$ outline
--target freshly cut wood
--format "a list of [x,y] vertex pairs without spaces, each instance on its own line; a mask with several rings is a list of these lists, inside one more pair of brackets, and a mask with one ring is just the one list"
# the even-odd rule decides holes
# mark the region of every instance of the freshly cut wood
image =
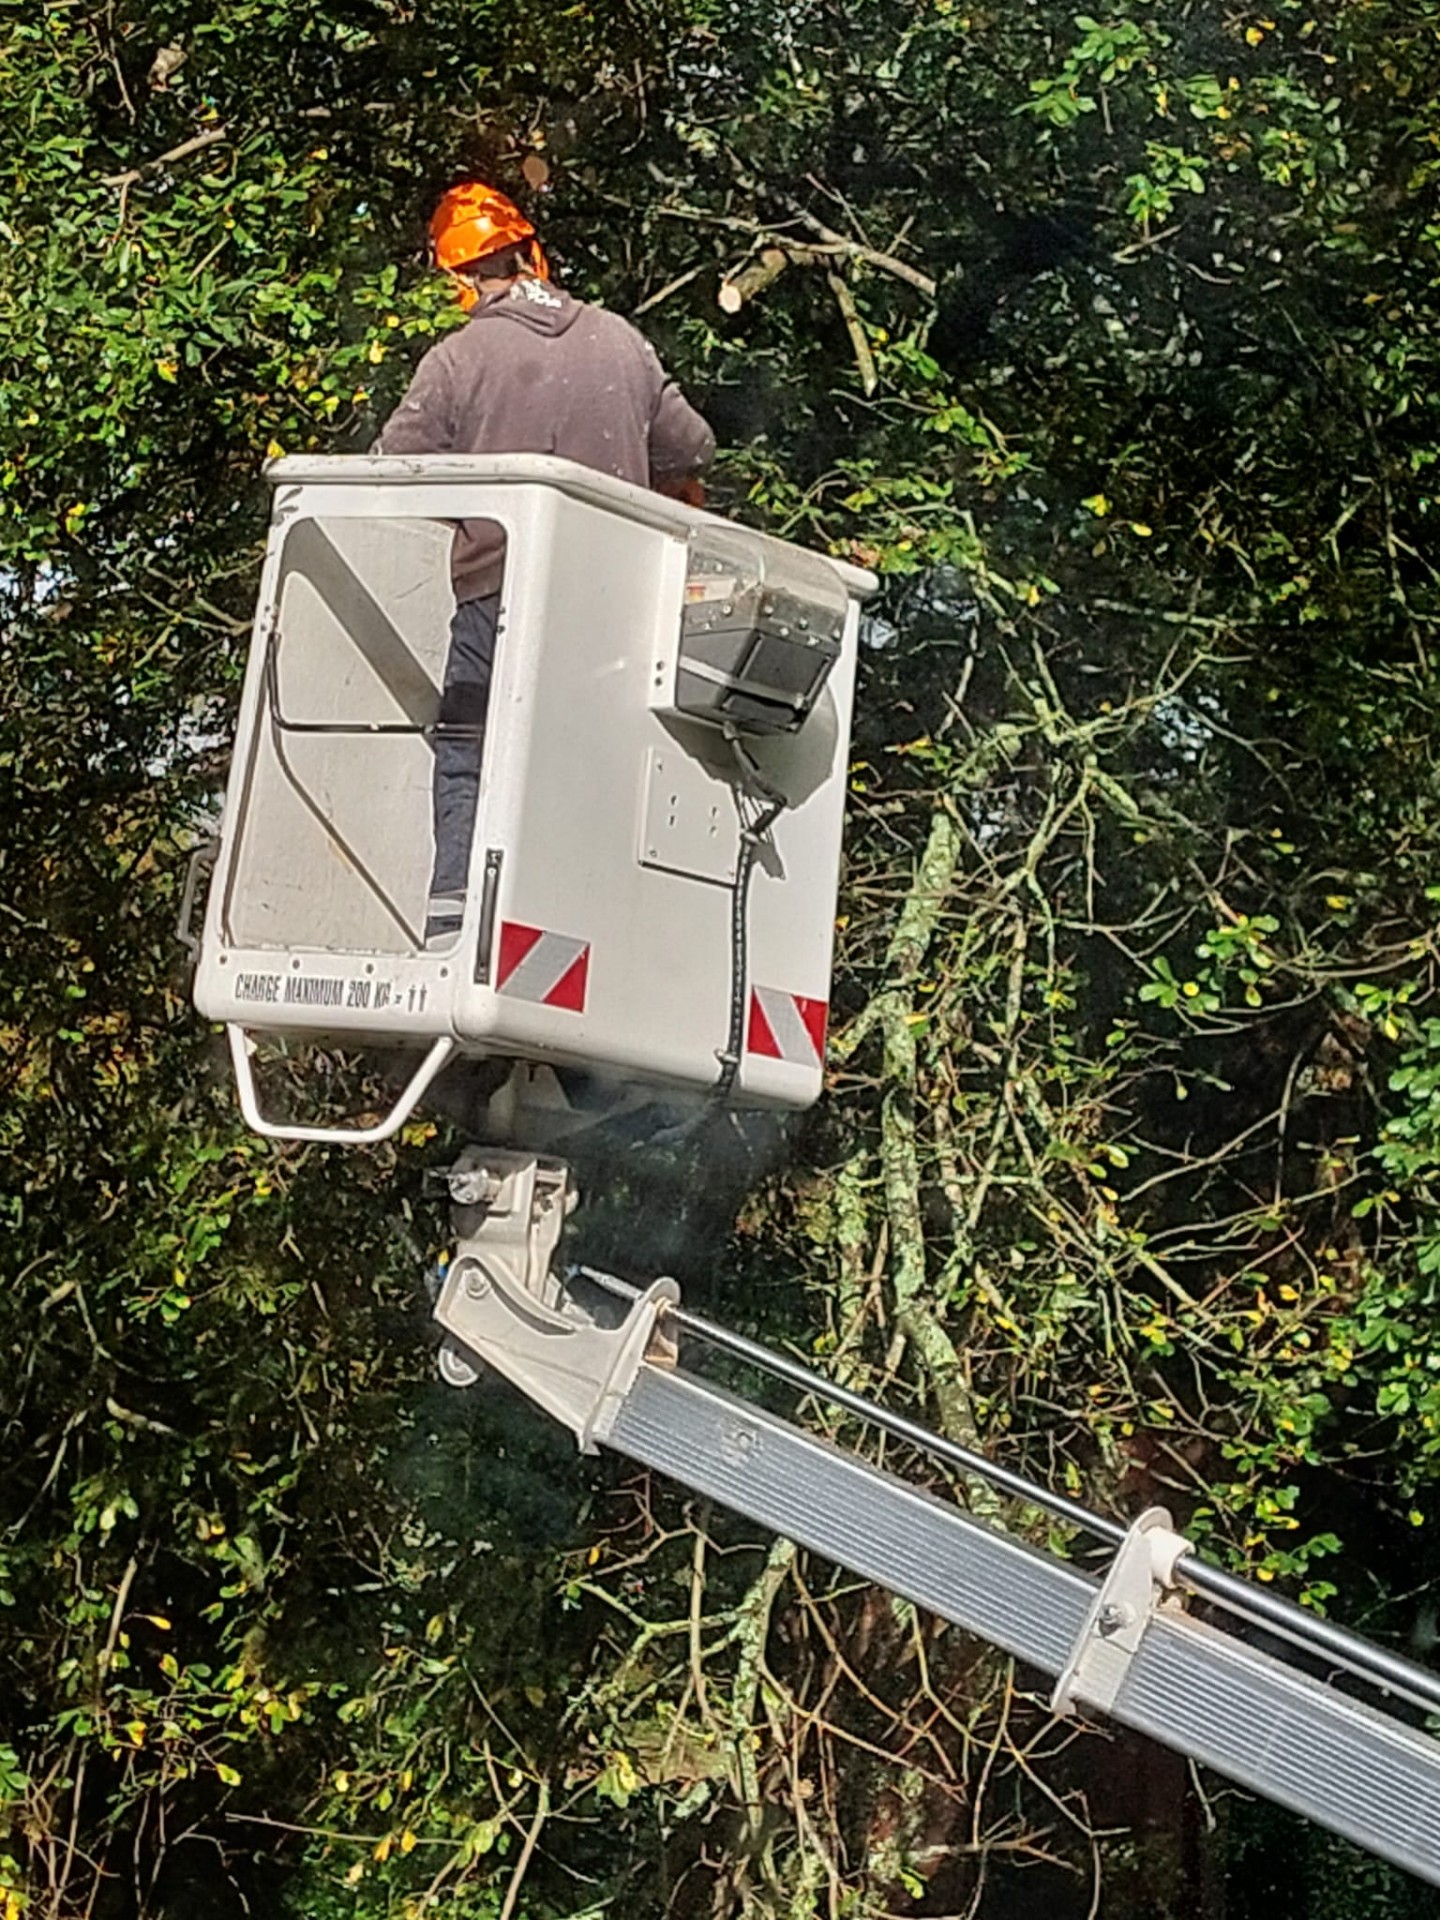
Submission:
[[775,281],[791,262],[791,254],[784,249],[772,246],[764,248],[756,259],[722,281],[716,298],[723,311],[733,314],[739,312],[747,300],[752,299]]

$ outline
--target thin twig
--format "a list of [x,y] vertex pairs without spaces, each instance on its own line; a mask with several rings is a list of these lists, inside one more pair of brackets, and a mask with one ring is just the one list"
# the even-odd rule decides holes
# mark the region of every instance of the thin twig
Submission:
[[863,389],[867,397],[873,394],[878,384],[878,373],[862,321],[847,283],[839,274],[832,272],[827,275],[827,282],[834,296],[845,324],[860,375]]
[[123,189],[139,181],[147,174],[228,139],[228,126],[223,126],[205,131],[153,158],[117,175],[102,177],[100,184]]
[[537,1782],[537,1803],[535,1813],[527,1832],[499,1914],[499,1920],[512,1920],[519,1894],[539,1837],[550,1811],[550,1799],[548,1781],[542,1776]]

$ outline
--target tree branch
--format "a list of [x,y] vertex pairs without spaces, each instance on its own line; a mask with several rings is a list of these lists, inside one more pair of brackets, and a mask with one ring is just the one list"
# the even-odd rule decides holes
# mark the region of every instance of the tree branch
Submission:
[[139,181],[147,174],[228,139],[228,127],[223,126],[205,131],[153,158],[120,174],[102,177],[101,184],[110,187],[125,188]]

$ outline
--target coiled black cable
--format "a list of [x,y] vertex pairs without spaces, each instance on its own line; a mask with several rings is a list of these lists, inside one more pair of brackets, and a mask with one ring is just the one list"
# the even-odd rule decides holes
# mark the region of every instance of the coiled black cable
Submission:
[[[725,1105],[734,1086],[743,1055],[748,998],[748,902],[750,882],[761,844],[789,802],[787,796],[768,780],[740,738],[732,722],[725,723],[724,736],[736,763],[739,777],[736,800],[741,822],[740,841],[732,893],[731,930],[731,983],[728,1032],[725,1048],[717,1055],[721,1070],[710,1098],[713,1105]],[[742,794],[758,804],[759,810],[749,824],[745,821]]]

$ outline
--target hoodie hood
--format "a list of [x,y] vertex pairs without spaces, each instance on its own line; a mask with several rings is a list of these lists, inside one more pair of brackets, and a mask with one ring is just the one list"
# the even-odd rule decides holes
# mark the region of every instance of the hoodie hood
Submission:
[[471,315],[471,324],[495,320],[505,320],[521,325],[534,332],[549,336],[562,335],[573,325],[581,310],[581,304],[551,283],[525,275],[503,294],[482,302]]

